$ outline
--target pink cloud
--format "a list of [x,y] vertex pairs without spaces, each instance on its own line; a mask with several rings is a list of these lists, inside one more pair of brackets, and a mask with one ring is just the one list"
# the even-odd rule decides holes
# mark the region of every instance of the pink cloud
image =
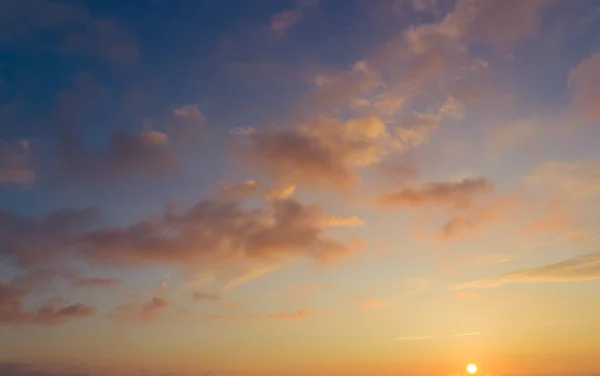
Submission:
[[400,207],[417,208],[428,205],[435,205],[448,206],[452,208],[466,208],[472,205],[475,199],[482,195],[488,194],[492,192],[494,187],[490,181],[484,178],[466,179],[456,182],[438,182],[428,183],[420,187],[414,188],[404,188],[394,193],[384,195],[380,197],[378,201],[380,206],[385,207]]

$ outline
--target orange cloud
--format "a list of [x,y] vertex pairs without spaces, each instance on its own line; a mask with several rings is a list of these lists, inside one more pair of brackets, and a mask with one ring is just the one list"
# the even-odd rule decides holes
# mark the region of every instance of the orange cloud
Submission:
[[269,201],[278,200],[283,200],[292,197],[295,190],[295,186],[290,184],[281,186],[280,187],[270,188],[265,187],[257,181],[252,180],[248,180],[239,184],[229,185],[219,184],[219,195],[225,199],[234,199],[241,200],[260,196],[264,199]]
[[365,309],[375,309],[380,308],[382,304],[381,301],[373,299],[366,299],[368,300],[364,300],[359,303],[360,308]]
[[484,178],[467,179],[457,182],[437,182],[429,183],[417,188],[404,188],[397,192],[381,196],[378,201],[380,207],[402,207],[417,208],[422,206],[435,204],[460,209],[469,207],[478,196],[484,195],[492,192],[494,188],[492,183],[488,180]]
[[354,119],[345,122],[321,116],[311,121],[305,122],[294,128],[278,128],[254,131],[243,137],[241,147],[241,157],[248,166],[264,173],[277,182],[284,185],[290,184],[317,188],[340,189],[352,187],[358,180],[356,169],[374,164],[387,154],[387,150],[383,143],[386,135],[385,125],[380,119],[373,117]]
[[477,297],[477,294],[475,292],[469,291],[454,291],[454,296],[461,298],[473,298]]
[[264,317],[270,319],[300,319],[305,318],[312,314],[312,311],[305,309],[301,309],[295,312],[283,313],[268,313],[263,316]]
[[247,209],[237,202],[203,201],[188,207],[169,205],[161,215],[141,220],[129,226],[119,227],[89,227],[96,223],[99,215],[97,209],[56,211],[39,219],[30,219],[8,212],[2,213],[3,225],[0,229],[0,244],[11,244],[0,249],[3,256],[16,261],[22,266],[40,265],[49,260],[82,259],[113,265],[141,266],[146,265],[169,265],[187,267],[191,264],[203,265],[211,271],[230,270],[235,266],[251,267],[255,270],[270,270],[288,260],[299,257],[307,257],[319,263],[328,263],[339,259],[357,250],[360,245],[356,241],[340,242],[326,234],[323,220],[328,217],[318,205],[305,205],[295,200],[289,199],[265,203],[264,207]]

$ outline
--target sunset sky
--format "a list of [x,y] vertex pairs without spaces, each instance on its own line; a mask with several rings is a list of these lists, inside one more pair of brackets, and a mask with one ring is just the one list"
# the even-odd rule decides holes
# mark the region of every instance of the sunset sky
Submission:
[[0,376],[464,376],[467,364],[478,364],[480,376],[600,376],[600,1],[587,0],[0,0]]

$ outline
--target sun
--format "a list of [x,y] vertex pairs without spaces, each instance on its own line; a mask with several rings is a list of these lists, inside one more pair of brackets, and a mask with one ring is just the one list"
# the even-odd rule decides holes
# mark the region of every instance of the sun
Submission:
[[476,364],[468,364],[466,368],[466,369],[469,374],[473,374],[477,373],[478,368]]

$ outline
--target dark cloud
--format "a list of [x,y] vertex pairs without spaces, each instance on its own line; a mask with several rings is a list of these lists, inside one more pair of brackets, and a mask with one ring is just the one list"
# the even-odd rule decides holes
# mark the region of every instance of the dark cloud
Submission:
[[96,140],[99,144],[90,144],[84,137],[90,130],[88,122],[96,118],[103,122],[114,121],[105,117],[110,99],[106,88],[100,85],[88,74],[78,74],[73,89],[60,91],[54,102],[48,121],[48,126],[55,130],[56,144],[47,143],[50,162],[39,163],[39,174],[52,183],[63,185],[71,185],[81,183],[105,184],[137,175],[152,179],[161,179],[181,171],[180,158],[183,152],[196,148],[204,133],[205,118],[196,105],[186,105],[174,108],[167,117],[161,120],[162,124],[152,128],[148,125],[144,129],[138,130],[119,127],[104,130]]
[[35,182],[36,178],[35,173],[31,164],[31,150],[28,140],[6,141],[0,140],[0,184],[30,184]]
[[[327,216],[319,205],[305,205],[293,199],[266,201],[262,207],[247,208],[240,202],[206,200],[190,206],[168,205],[161,214],[148,217],[128,226],[103,227],[98,223],[99,211],[94,208],[78,210],[62,210],[50,213],[39,218],[28,218],[6,211],[0,211],[0,258],[7,262],[15,263],[22,268],[32,270],[83,261],[102,265],[133,266],[170,265],[183,268],[193,268],[201,266],[212,271],[229,270],[232,265],[253,270],[271,270],[274,266],[293,258],[306,257],[320,263],[327,263],[343,257],[357,250],[360,244],[353,242],[341,242],[327,235],[326,228],[332,225],[354,225],[362,223],[358,217],[342,218]],[[88,278],[73,272],[63,275],[76,285],[94,286],[112,284],[116,281]]]
[[26,267],[35,266],[54,259],[57,255],[63,255],[71,250],[73,238],[81,232],[96,224],[100,217],[100,211],[94,207],[83,209],[68,209],[55,211],[36,219],[32,219],[0,209],[0,257],[6,259],[14,261],[21,266]]
[[0,1],[0,22],[3,26],[3,32],[0,38],[0,45],[16,44],[28,46],[30,50],[50,51],[68,54],[81,54],[108,59],[119,62],[130,62],[136,60],[139,53],[137,48],[135,35],[118,24],[114,20],[92,16],[89,10],[81,3],[44,0],[24,0],[20,1]]
[[49,303],[42,305],[32,312],[24,307],[24,301],[31,292],[33,287],[32,281],[25,278],[19,278],[7,283],[0,280],[0,325],[42,325],[47,326],[58,325],[71,320],[89,317],[93,316],[96,312],[96,308],[79,303],[68,305],[62,305],[58,303]]

